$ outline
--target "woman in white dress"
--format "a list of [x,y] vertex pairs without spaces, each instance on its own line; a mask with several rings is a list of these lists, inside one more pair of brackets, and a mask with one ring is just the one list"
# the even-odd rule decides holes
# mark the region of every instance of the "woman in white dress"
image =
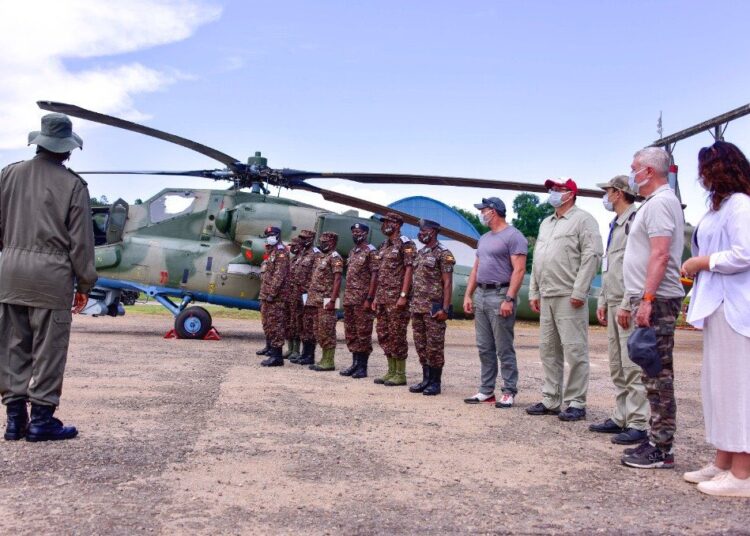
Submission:
[[683,276],[696,277],[687,319],[692,325],[703,328],[704,342],[701,386],[707,441],[717,449],[714,461],[704,468],[683,474],[686,481],[698,483],[698,489],[707,494],[750,498],[750,164],[742,152],[733,144],[719,141],[709,147],[701,149],[698,158],[700,181],[708,193],[709,209],[696,228],[692,242],[692,257],[682,265]]

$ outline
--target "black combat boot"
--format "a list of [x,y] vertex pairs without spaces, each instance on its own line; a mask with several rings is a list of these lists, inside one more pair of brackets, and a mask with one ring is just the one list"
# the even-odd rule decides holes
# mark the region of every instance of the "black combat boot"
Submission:
[[345,376],[350,376],[358,369],[360,356],[361,354],[358,352],[352,352],[352,364],[348,367],[340,371],[340,375]]
[[78,433],[76,428],[71,426],[66,428],[59,419],[52,417],[56,408],[52,406],[41,405],[32,403],[31,408],[31,419],[26,436],[26,440],[30,442],[73,439]]
[[422,394],[428,396],[432,396],[441,394],[441,385],[442,367],[430,367],[430,372],[429,383],[424,389]]
[[409,391],[413,393],[418,393],[423,392],[430,382],[430,367],[426,365],[423,365],[423,377],[422,381],[409,387]]
[[366,378],[367,376],[367,370],[369,355],[368,353],[360,352],[357,361],[358,366],[356,370],[351,374],[351,378],[355,379]]
[[29,418],[26,400],[18,400],[8,404],[6,408],[7,418],[7,423],[4,438],[6,440],[20,440],[26,435]]
[[268,358],[262,361],[260,365],[268,367],[283,366],[284,362],[282,351],[282,347],[271,347],[267,354]]
[[267,355],[271,348],[270,343],[268,339],[266,339],[266,346],[260,350],[256,351],[256,355]]
[[315,363],[315,349],[316,343],[313,341],[303,342],[303,352],[300,357],[296,362],[297,364],[302,365],[311,365]]

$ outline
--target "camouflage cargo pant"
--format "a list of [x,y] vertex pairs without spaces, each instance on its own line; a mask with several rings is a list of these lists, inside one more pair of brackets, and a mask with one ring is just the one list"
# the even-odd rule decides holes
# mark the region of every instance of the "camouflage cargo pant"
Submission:
[[315,332],[317,336],[317,342],[322,349],[330,349],[336,347],[336,310],[329,311],[321,307],[312,308],[316,311],[316,315],[314,321]]
[[436,320],[428,313],[413,313],[411,317],[414,341],[419,359],[421,365],[437,368],[442,368],[444,365],[444,347],[446,327],[446,322]]
[[300,339],[304,342],[316,342],[316,335],[315,320],[317,316],[317,308],[310,306],[303,306],[302,315],[300,322]]
[[[651,325],[656,331],[657,344],[662,364],[662,370],[655,378],[643,373],[642,378],[645,387],[651,410],[650,429],[649,436],[651,441],[662,450],[667,450],[671,448],[676,427],[676,402],[674,394],[673,353],[676,321],[680,311],[682,298],[668,299],[657,299],[653,302],[650,320]],[[637,308],[634,308],[633,316],[637,313]]]
[[300,339],[300,335],[303,311],[303,306],[301,298],[297,297],[294,299],[290,298],[287,303],[287,312],[286,339],[289,340]]
[[395,304],[384,305],[380,303],[377,307],[376,317],[377,319],[376,329],[378,342],[387,357],[399,360],[405,360],[408,355],[407,331],[410,315],[408,310],[408,306],[403,310],[397,308]]
[[344,307],[344,324],[346,343],[350,352],[365,353],[369,355],[372,351],[372,335],[375,313],[369,309],[364,311],[361,305],[348,305]]
[[265,336],[271,347],[282,347],[285,341],[286,311],[286,302],[279,300],[278,301],[270,302],[263,301],[261,305],[262,324]]

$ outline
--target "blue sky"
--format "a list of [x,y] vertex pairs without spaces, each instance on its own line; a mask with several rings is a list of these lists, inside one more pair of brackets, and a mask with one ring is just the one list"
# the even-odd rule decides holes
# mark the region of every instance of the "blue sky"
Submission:
[[[402,172],[516,180],[539,183],[550,177],[571,176],[582,186],[591,187],[629,169],[632,153],[656,139],[656,120],[662,111],[665,135],[750,102],[749,32],[750,3],[723,1],[606,2],[402,1],[176,1],[134,0],[120,5],[89,1],[42,1],[27,7],[18,2],[0,2],[0,67],[5,76],[0,98],[0,163],[27,159],[26,132],[36,129],[42,113],[33,102],[39,99],[58,100],[131,119],[205,143],[241,159],[261,149],[271,166],[324,171]],[[86,147],[70,161],[73,169],[196,169],[221,167],[209,159],[168,143],[74,119]],[[465,208],[491,192],[475,189],[361,186],[343,180],[318,184],[385,204],[408,195],[428,195]],[[92,195],[144,200],[166,186],[211,187],[214,183],[196,178],[88,177]],[[695,180],[697,150],[713,141],[707,133],[678,144],[675,152],[688,220],[695,223],[706,207]],[[750,153],[750,116],[731,124],[725,137]],[[598,200],[580,202],[604,225],[609,217]],[[282,191],[283,195],[328,207],[318,196]],[[494,191],[510,205],[515,193]]]

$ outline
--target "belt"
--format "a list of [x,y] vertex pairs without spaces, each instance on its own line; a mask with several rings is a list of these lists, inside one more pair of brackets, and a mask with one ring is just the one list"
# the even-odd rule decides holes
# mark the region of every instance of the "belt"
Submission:
[[477,283],[477,287],[481,288],[484,290],[497,289],[501,289],[509,287],[509,282],[505,283]]

